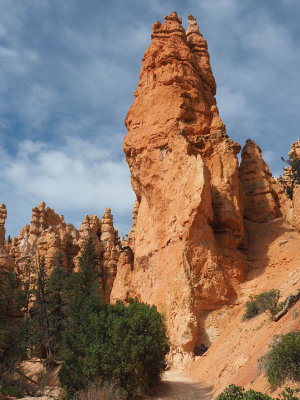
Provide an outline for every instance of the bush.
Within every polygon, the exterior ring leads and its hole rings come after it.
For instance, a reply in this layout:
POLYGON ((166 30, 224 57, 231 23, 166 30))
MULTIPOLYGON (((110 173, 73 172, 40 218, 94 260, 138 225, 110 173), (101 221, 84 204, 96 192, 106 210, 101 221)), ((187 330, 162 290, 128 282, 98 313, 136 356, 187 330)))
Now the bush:
POLYGON ((250 300, 246 302, 246 311, 244 315, 243 314, 243 319, 246 320, 250 319, 264 312, 272 318, 280 311, 282 307, 278 303, 280 295, 280 291, 276 289, 271 290, 260 294, 255 296, 250 296, 250 300))
POLYGON ((74 387, 80 390, 87 388, 88 382, 95 382, 100 379, 103 383, 110 382, 115 382, 120 389, 120 393, 127 399, 133 399, 145 393, 160 379, 160 375, 164 368, 164 359, 169 349, 163 318, 157 311, 156 307, 141 303, 132 299, 127 307, 120 300, 114 305, 101 304, 83 320, 84 328, 79 324, 77 328, 78 339, 80 344, 80 359, 77 360, 77 354, 74 355, 69 347, 59 374, 60 382, 67 390, 67 398, 72 398, 74 387))
POLYGON ((9 386, 2 388, 0 391, 3 395, 11 397, 22 398, 24 395, 24 391, 18 387, 16 386, 9 386))
POLYGON ((254 297, 252 296, 251 295, 249 301, 247 301, 245 305, 246 309, 246 310, 243 316, 243 320, 247 320, 251 319, 260 314, 260 312, 256 303, 256 301, 254 297))
POLYGON ((260 368, 264 370, 266 374, 272 390, 283 384, 286 379, 291 379, 296 381, 300 381, 300 331, 296 332, 291 332, 285 335, 276 337, 275 340, 271 346, 271 350, 264 356, 259 359, 260 368))
MULTIPOLYGON (((217 396, 216 400, 274 400, 269 395, 261 393, 262 392, 257 392, 251 389, 247 391, 242 387, 231 384, 219 395, 217 396)), ((297 398, 293 396, 294 391, 289 388, 285 388, 285 390, 279 394, 279 398, 274 399, 275 400, 297 400, 297 398)))

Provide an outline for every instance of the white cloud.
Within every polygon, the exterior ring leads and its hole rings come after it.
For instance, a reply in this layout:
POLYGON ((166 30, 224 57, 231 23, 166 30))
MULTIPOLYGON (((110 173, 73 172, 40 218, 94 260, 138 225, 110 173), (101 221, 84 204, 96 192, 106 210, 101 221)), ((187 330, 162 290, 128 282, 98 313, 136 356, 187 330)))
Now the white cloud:
MULTIPOLYGON (((79 138, 72 138, 68 137, 62 146, 50 146, 46 143, 26 140, 19 143, 18 151, 15 157, 9 156, 2 147, 0 154, 4 156, 0 160, 0 182, 7 187, 17 197, 22 198, 25 204, 35 205, 42 201, 55 208, 57 212, 68 215, 80 214, 82 210, 89 210, 96 213, 100 216, 104 213, 105 208, 109 207, 119 215, 121 228, 128 232, 130 224, 129 218, 135 197, 133 192, 130 188, 130 176, 127 164, 124 159, 117 159, 113 162, 114 156, 110 150, 79 138)), ((21 213, 25 210, 16 208, 16 214, 21 213)), ((21 203, 16 197, 15 204, 21 203)))

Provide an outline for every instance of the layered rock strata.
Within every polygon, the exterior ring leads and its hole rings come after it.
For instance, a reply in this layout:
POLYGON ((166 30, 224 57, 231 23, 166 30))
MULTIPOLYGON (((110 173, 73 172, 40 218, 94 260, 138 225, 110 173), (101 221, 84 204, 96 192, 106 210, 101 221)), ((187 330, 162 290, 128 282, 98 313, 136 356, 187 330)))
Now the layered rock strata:
POLYGON ((283 194, 282 188, 273 177, 268 166, 262 158, 262 151, 256 143, 249 139, 248 139, 242 151, 241 159, 241 163, 239 171, 240 180, 242 184, 245 194, 245 206, 244 215, 248 220, 256 222, 265 222, 276 218, 281 215, 280 204, 280 198, 283 194))
POLYGON ((174 351, 192 352, 199 342, 199 316, 201 311, 214 309, 227 302, 234 293, 237 283, 242 280, 246 264, 242 255, 236 250, 243 237, 243 198, 239 182, 237 154, 241 147, 227 136, 224 123, 220 119, 214 95, 216 88, 210 65, 206 42, 199 31, 195 18, 189 15, 189 26, 186 33, 180 19, 174 11, 170 16, 166 16, 163 24, 157 22, 153 27, 152 41, 143 58, 139 84, 135 93, 135 100, 126 117, 127 136, 124 141, 124 149, 131 174, 132 185, 139 205, 134 226, 134 260, 130 254, 125 254, 120 257, 117 275, 111 295, 112 300, 137 296, 143 301, 156 304, 166 315, 169 333, 174 351))

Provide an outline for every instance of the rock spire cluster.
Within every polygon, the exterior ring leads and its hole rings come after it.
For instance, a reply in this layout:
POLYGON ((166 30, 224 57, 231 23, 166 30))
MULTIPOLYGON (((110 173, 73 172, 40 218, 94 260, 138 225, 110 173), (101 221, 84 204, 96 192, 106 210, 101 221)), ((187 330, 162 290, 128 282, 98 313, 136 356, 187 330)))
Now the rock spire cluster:
POLYGON ((26 225, 20 232, 20 235, 13 238, 11 242, 5 241, 5 231, 4 224, 6 217, 6 208, 3 204, 0 208, 0 225, 2 236, 2 248, 0 245, 0 270, 8 270, 14 267, 21 277, 24 274, 26 263, 33 259, 36 253, 45 258, 46 270, 50 273, 55 264, 58 253, 61 253, 64 267, 70 271, 76 271, 78 267, 78 259, 86 242, 89 237, 93 239, 97 256, 98 268, 101 273, 102 277, 101 283, 103 296, 106 301, 109 301, 113 281, 116 275, 117 264, 122 248, 118 234, 113 225, 113 218, 110 208, 107 208, 101 220, 95 215, 86 215, 79 230, 76 229, 72 224, 66 223, 63 216, 59 216, 54 210, 42 203, 32 209, 32 217, 30 225, 26 225))

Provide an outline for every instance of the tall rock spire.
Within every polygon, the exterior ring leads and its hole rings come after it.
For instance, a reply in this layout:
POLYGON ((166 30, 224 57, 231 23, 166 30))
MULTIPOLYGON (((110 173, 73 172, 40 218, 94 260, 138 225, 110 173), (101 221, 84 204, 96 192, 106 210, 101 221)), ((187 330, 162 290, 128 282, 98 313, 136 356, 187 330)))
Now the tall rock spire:
POLYGON ((209 85, 211 91, 213 96, 216 94, 216 85, 214 77, 211 69, 207 43, 206 41, 200 32, 195 18, 190 14, 188 17, 188 28, 186 32, 187 38, 187 42, 197 60, 205 82, 209 85))
POLYGON ((124 141, 124 149, 130 169, 132 185, 137 197, 139 205, 134 230, 134 263, 119 267, 112 292, 112 298, 138 296, 141 300, 155 304, 167 314, 168 328, 173 348, 186 352, 194 351, 201 342, 199 334, 199 313, 204 310, 210 310, 229 300, 234 291, 235 284, 242 279, 246 262, 236 249, 243 237, 243 206, 238 177, 238 161, 236 155, 241 147, 228 138, 224 124, 220 118, 216 104, 214 79, 211 71, 206 42, 200 33, 194 18, 190 16, 187 34, 183 29, 180 19, 174 11, 170 16, 166 16, 163 24, 156 22, 153 27, 152 41, 144 56, 134 102, 127 115, 125 123, 128 131, 124 141), (118 288, 127 288, 120 293, 118 288))

